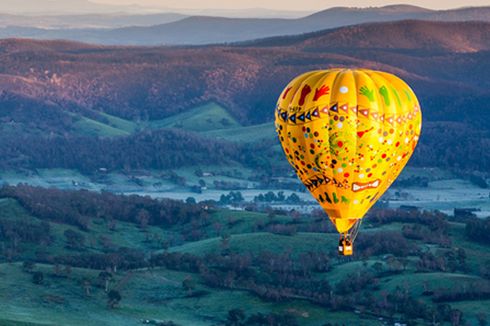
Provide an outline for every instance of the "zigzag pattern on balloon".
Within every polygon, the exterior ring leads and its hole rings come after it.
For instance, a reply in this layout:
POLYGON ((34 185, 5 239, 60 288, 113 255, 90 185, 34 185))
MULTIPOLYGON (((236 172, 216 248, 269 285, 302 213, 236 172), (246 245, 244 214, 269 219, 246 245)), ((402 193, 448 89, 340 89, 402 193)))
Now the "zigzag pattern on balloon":
POLYGON ((370 118, 374 120, 383 122, 386 120, 389 124, 393 125, 396 123, 400 124, 405 123, 410 120, 413 120, 420 111, 419 106, 414 106, 413 111, 405 115, 396 116, 392 115, 386 118, 385 114, 380 115, 379 112, 371 112, 371 109, 358 106, 356 106, 349 108, 348 103, 340 106, 336 103, 329 107, 327 106, 320 108, 316 107, 300 114, 296 113, 289 115, 288 111, 277 107, 277 114, 284 122, 295 125, 305 123, 307 123, 316 119, 321 119, 322 115, 341 114, 342 111, 348 114, 351 112, 358 116, 364 117, 369 119, 370 118))

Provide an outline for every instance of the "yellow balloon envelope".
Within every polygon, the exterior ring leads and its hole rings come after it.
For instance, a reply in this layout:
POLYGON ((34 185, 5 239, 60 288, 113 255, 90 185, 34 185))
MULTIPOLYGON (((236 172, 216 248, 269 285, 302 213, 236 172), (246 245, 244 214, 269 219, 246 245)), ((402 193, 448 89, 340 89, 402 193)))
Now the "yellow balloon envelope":
POLYGON ((364 69, 332 69, 308 72, 292 80, 279 97, 276 112, 276 129, 285 154, 301 180, 326 212, 340 234, 346 234, 381 196, 395 180, 405 166, 413 152, 418 141, 421 129, 421 113, 418 101, 414 93, 406 83, 392 74, 364 69))

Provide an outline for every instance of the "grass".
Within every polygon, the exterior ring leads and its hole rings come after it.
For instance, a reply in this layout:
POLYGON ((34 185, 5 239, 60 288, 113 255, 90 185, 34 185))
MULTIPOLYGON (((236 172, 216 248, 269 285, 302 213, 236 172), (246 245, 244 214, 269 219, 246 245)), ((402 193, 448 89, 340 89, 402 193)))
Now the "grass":
POLYGON ((199 132, 220 129, 227 129, 240 127, 240 124, 221 106, 213 102, 200 106, 194 108, 172 116, 166 119, 149 121, 148 123, 149 127, 154 129, 171 128, 176 128, 199 132))
MULTIPOLYGON (((295 315, 300 325, 319 325, 329 322, 340 322, 351 325, 379 325, 379 321, 363 315, 365 319, 352 311, 334 312, 302 300, 290 300, 282 303, 265 301, 247 291, 212 288, 206 286, 198 274, 167 270, 163 268, 150 270, 139 269, 128 272, 118 272, 113 286, 117 286, 124 298, 117 309, 111 310, 106 307, 106 293, 95 284, 99 271, 75 268, 67 275, 55 276, 53 265, 36 264, 35 269, 45 274, 44 285, 33 285, 31 274, 23 271, 20 263, 4 263, 0 265, 0 325, 85 325, 88 318, 93 324, 108 325, 138 325, 144 319, 159 321, 172 320, 181 325, 216 325, 225 320, 228 311, 235 308, 245 309, 247 314, 273 312, 279 314, 290 313, 295 315), (191 296, 182 288, 182 281, 189 276, 196 282, 196 291, 201 291, 201 296, 191 296), (84 278, 92 281, 92 293, 89 298, 84 294, 83 283, 84 278)), ((253 212, 225 210, 220 209, 210 214, 210 224, 202 227, 203 234, 212 238, 186 243, 171 247, 168 251, 189 253, 202 256, 222 250, 222 238, 217 236, 213 224, 220 223, 225 233, 231 234, 229 245, 230 250, 239 253, 258 253, 262 251, 277 253, 289 252, 294 256, 306 251, 329 252, 336 249, 337 234, 309 233, 299 233, 289 236, 254 231, 256 225, 267 223, 272 219, 267 214, 253 212)), ((450 234, 454 247, 464 248, 467 256, 468 274, 443 272, 415 273, 415 258, 407 257, 410 261, 406 272, 398 274, 380 275, 376 297, 383 291, 391 292, 397 288, 408 288, 412 295, 430 303, 431 298, 421 295, 426 285, 431 291, 440 288, 449 288, 455 284, 469 284, 480 279, 477 275, 480 264, 490 258, 488 247, 468 241, 464 235, 464 225, 460 223, 450 223, 450 234)), ((180 234, 183 226, 165 228, 149 226, 145 232, 136 225, 117 221, 116 230, 111 231, 104 220, 96 218, 90 226, 90 231, 84 233, 87 245, 83 250, 87 252, 98 252, 104 250, 99 238, 105 237, 118 246, 142 249, 148 253, 160 250, 157 244, 146 241, 147 232, 164 238, 180 234)), ((353 273, 360 272, 366 268, 373 270, 372 266, 379 261, 387 268, 386 258, 372 257, 364 262, 347 259, 333 259, 333 269, 324 273, 316 273, 313 277, 327 280, 333 286, 353 273)), ((0 220, 11 219, 40 223, 40 219, 31 215, 13 199, 0 199, 0 220)), ((79 252, 65 248, 64 230, 71 229, 82 232, 73 226, 49 222, 54 241, 45 249, 51 254, 75 254, 79 252)), ((471 324, 477 324, 476 313, 487 311, 489 300, 475 301, 450 302, 451 307, 463 310, 464 318, 471 324)), ((372 232, 382 230, 400 231, 404 224, 392 223, 381 226, 364 228, 362 232, 372 232)), ((23 257, 34 257, 36 248, 23 248, 23 257)), ((291 218, 277 215, 273 220, 280 223, 290 222, 291 218)), ((305 223, 306 219, 300 219, 299 223, 305 223)))
POLYGON ((140 126, 136 122, 120 118, 103 112, 98 112, 98 114, 102 117, 107 120, 109 126, 124 131, 129 134, 134 133, 140 126))
POLYGON ((202 134, 206 135, 206 136, 218 139, 235 142, 250 143, 258 142, 267 139, 273 139, 277 137, 273 123, 266 123, 264 124, 242 127, 233 128, 227 129, 216 129, 207 131, 202 134))
MULTIPOLYGON (((246 252, 255 253, 262 251, 269 251, 274 253, 283 252, 289 252, 293 255, 297 255, 303 252, 312 251, 316 252, 321 251, 328 251, 335 247, 339 237, 335 234, 309 233, 298 233, 292 236, 279 235, 263 232, 256 233, 251 233, 232 235, 229 241, 229 247, 231 251, 242 253, 246 252)), ((183 252, 198 255, 203 255, 214 252, 220 252, 222 245, 222 238, 212 238, 195 242, 187 243, 181 246, 171 248, 171 251, 183 252)))
MULTIPOLYGON (((99 273, 74 267, 68 277, 54 277, 53 266, 38 264, 35 269, 45 274, 45 282, 41 285, 36 285, 31 282, 31 274, 22 271, 20 264, 0 264, 0 273, 2 280, 0 287, 0 317, 12 324, 0 323, 2 325, 85 325, 88 318, 93 325, 137 325, 144 319, 159 321, 171 320, 181 325, 216 325, 225 320, 229 310, 238 308, 245 309, 247 314, 273 312, 279 314, 289 313, 295 315, 301 325, 312 326, 322 322, 341 320, 350 324, 377 325, 375 320, 359 319, 358 315, 348 312, 332 312, 304 301, 295 300, 284 303, 266 302, 245 291, 232 291, 209 288, 202 284, 198 275, 159 269, 151 271, 142 270, 133 272, 130 280, 121 287, 120 291, 123 297, 120 306, 112 311, 106 307, 106 295, 101 288, 92 287, 90 297, 86 296, 81 285, 83 279, 95 279, 99 273), (190 275, 197 283, 196 291, 203 291, 203 296, 191 297, 182 287, 182 281, 190 275)), ((122 274, 116 278, 122 280, 122 274)))
POLYGON ((482 262, 490 261, 490 251, 488 250, 488 246, 473 241, 469 241, 465 235, 464 224, 460 223, 450 223, 450 231, 451 237, 453 241, 453 247, 457 248, 461 248, 465 249, 466 259, 469 270, 477 272, 482 262))
POLYGON ((164 119, 141 122, 132 121, 121 118, 102 112, 94 111, 94 114, 98 115, 101 119, 94 119, 69 113, 79 118, 75 125, 75 132, 88 136, 113 137, 127 136, 145 128, 156 129, 177 128, 202 133, 209 137, 241 142, 253 142, 268 138, 275 136, 275 132, 272 124, 266 124, 246 127, 242 127, 238 121, 232 116, 228 112, 225 108, 213 102, 205 104, 185 111, 164 119))
POLYGON ((130 133, 124 130, 116 128, 98 121, 90 119, 86 117, 81 117, 75 124, 75 128, 78 133, 89 136, 112 137, 128 136, 130 133))
MULTIPOLYGON (((105 248, 101 239, 107 239, 107 243, 111 243, 119 246, 143 250, 147 251, 152 250, 159 249, 161 245, 157 240, 150 241, 146 240, 148 236, 153 239, 159 238, 162 240, 168 239, 173 235, 177 234, 177 231, 166 230, 153 226, 147 226, 145 230, 140 229, 136 224, 118 221, 116 223, 115 230, 111 230, 105 220, 101 219, 94 219, 89 228, 89 232, 84 232, 74 226, 52 222, 48 222, 50 226, 50 232, 54 235, 53 241, 49 246, 50 252, 54 254, 77 254, 81 252, 66 248, 66 244, 64 232, 69 229, 83 234, 85 238, 85 243, 86 247, 83 252, 102 252, 105 248)), ((15 199, 2 199, 0 202, 0 219, 6 220, 13 219, 35 224, 39 224, 44 221, 30 215, 15 199)), ((34 258, 36 253, 37 248, 25 247, 23 250, 26 257, 34 258)))

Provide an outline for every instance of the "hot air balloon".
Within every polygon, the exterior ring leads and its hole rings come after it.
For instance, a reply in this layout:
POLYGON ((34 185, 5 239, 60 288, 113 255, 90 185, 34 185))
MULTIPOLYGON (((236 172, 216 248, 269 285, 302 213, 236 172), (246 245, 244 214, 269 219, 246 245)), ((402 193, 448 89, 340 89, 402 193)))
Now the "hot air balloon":
POLYGON ((340 235, 338 251, 340 255, 351 255, 353 251, 353 242, 357 235, 362 218, 397 178, 413 153, 420 135, 422 118, 417 98, 409 86, 399 78, 389 73, 364 69, 330 69, 307 72, 292 80, 279 97, 275 117, 276 130, 285 154, 299 178, 325 211, 340 235))

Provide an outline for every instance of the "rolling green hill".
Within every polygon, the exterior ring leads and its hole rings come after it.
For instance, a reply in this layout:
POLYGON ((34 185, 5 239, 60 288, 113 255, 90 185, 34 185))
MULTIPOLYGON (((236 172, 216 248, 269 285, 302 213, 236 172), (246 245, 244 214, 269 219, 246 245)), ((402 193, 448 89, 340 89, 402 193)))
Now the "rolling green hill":
POLYGON ((75 128, 76 132, 82 134, 82 135, 93 136, 111 137, 126 136, 130 134, 130 133, 126 131, 98 121, 84 117, 80 117, 80 118, 75 124, 75 128))
POLYGON ((201 132, 214 130, 235 128, 240 126, 236 119, 231 116, 225 108, 213 102, 200 106, 194 108, 161 120, 155 120, 149 121, 148 126, 154 129, 171 128, 177 128, 192 131, 201 132))
MULTIPOLYGON (((352 258, 336 257, 337 234, 317 232, 324 221, 305 216, 294 219, 284 215, 271 216, 266 213, 212 209, 204 219, 167 225, 144 225, 116 219, 111 221, 102 215, 89 217, 89 224, 85 230, 40 214, 35 206, 26 206, 16 199, 5 197, 0 199, 0 229, 2 249, 0 253, 0 325, 85 325, 88 315, 93 323, 108 325, 136 325, 145 320, 156 325, 165 321, 172 321, 178 325, 209 325, 224 324, 231 309, 244 309, 246 316, 257 318, 263 315, 288 316, 297 322, 289 325, 319 325, 338 322, 360 325, 379 325, 379 317, 388 322, 407 321, 408 310, 394 311, 391 315, 384 312, 387 307, 375 310, 359 299, 349 303, 340 298, 359 298, 370 294, 369 301, 381 303, 392 295, 407 296, 407 307, 413 304, 427 312, 414 311, 410 321, 413 325, 429 322, 430 309, 440 309, 444 305, 461 312, 465 322, 473 326, 487 311, 490 298, 482 297, 439 300, 443 294, 452 291, 467 291, 488 286, 483 270, 490 259, 489 246, 471 241, 465 234, 463 222, 453 222, 434 228, 431 234, 448 237, 441 244, 410 238, 405 230, 418 225, 422 233, 429 230, 430 221, 421 219, 422 223, 406 222, 380 222, 373 218, 363 230, 357 244, 357 255, 352 258), (107 298, 100 268, 71 266, 70 260, 76 264, 90 264, 90 260, 81 259, 91 255, 104 255, 106 262, 137 259, 132 267, 121 263, 118 269, 110 268, 109 289, 117 290, 123 297, 114 309, 107 308, 107 298), (287 291, 274 300, 260 289, 281 282, 282 275, 292 276, 304 292, 291 293, 287 291), (332 297, 327 303, 320 304, 307 290, 311 282, 328 283, 332 297), (27 227, 32 231, 43 227, 49 236, 49 246, 32 245, 40 235, 23 231, 27 227), (384 237, 400 241, 394 246, 407 247, 408 254, 392 254, 384 237), (215 287, 212 272, 221 273, 216 264, 232 270, 223 274, 222 279, 234 279, 215 287), (68 241, 67 230, 83 235, 82 246, 72 247, 68 241), (43 281, 35 285, 33 278, 36 272, 44 274, 43 281), (295 228, 292 232, 276 232, 278 227, 295 228), (282 268, 287 272, 291 267, 294 274, 283 274, 282 268), (313 270, 310 264, 319 264, 313 270), (250 281, 258 282, 250 287, 250 281)), ((65 207, 67 214, 76 209, 94 206, 84 200, 85 192, 71 192, 70 206, 65 207)), ((48 207, 55 198, 43 196, 48 207)), ((136 197, 120 197, 122 204, 136 197)), ((148 202, 147 211, 152 214, 152 203, 148 202)), ((450 322, 445 321, 435 315, 443 326, 450 322)), ((33 187, 32 192, 45 191, 33 187)), ((64 207, 57 202, 54 207, 64 207)))
POLYGON ((269 140, 277 138, 274 125, 271 123, 266 123, 264 124, 254 125, 252 126, 234 127, 227 129, 219 129, 209 130, 202 133, 206 136, 233 142, 253 143, 258 142, 265 140, 269 140))
POLYGON ((102 112, 91 111, 92 116, 90 118, 79 114, 69 113, 77 120, 74 124, 74 130, 76 134, 87 136, 115 137, 124 136, 128 136, 142 130, 180 129, 192 132, 202 133, 218 139, 222 139, 232 141, 240 141, 253 142, 273 135, 273 129, 271 125, 267 124, 248 127, 242 127, 238 121, 224 108, 218 104, 212 102, 192 108, 164 119, 137 122, 120 118, 110 114, 102 112), (226 135, 232 135, 231 139, 227 139, 226 135))

